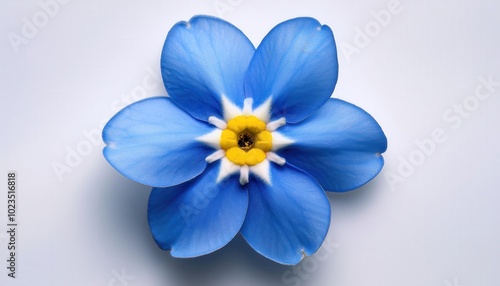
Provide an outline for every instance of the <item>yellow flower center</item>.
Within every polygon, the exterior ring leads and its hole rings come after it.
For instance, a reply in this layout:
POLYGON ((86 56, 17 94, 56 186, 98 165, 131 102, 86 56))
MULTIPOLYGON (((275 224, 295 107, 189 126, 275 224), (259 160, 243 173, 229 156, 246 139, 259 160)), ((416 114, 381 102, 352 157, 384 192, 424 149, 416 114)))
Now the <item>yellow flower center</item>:
POLYGON ((228 121, 227 126, 222 132, 220 142, 221 148, 226 151, 226 157, 235 164, 242 166, 244 165, 253 166, 265 160, 266 156, 266 152, 270 151, 272 147, 272 134, 266 128, 266 123, 265 123, 254 116, 246 116, 240 115, 228 121))

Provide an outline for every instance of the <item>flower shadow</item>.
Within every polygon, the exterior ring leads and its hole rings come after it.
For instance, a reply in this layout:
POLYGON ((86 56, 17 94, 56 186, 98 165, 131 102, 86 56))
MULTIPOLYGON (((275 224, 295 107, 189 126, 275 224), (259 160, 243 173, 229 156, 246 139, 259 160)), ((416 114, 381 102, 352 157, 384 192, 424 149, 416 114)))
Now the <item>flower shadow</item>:
POLYGON ((366 210, 367 206, 373 204, 376 199, 380 197, 380 192, 385 192, 386 186, 382 176, 379 175, 371 181, 359 188, 348 192, 342 193, 338 193, 326 192, 329 199, 333 204, 332 210, 340 210, 345 211, 349 213, 357 213, 366 210))
MULTIPOLYGON (((100 189, 98 197, 91 198, 95 203, 99 199, 102 211, 99 213, 101 228, 109 233, 111 238, 107 247, 111 248, 109 255, 114 255, 124 249, 129 249, 129 255, 142 255, 141 260, 147 260, 149 265, 154 265, 153 276, 155 281, 163 281, 177 285, 233 285, 237 280, 239 285, 288 285, 283 278, 285 273, 292 267, 278 264, 262 256, 253 250, 239 234, 227 245, 216 252, 195 258, 179 259, 171 257, 168 252, 161 250, 155 243, 150 234, 146 216, 147 212, 147 202, 150 192, 150 188, 122 178, 106 165, 95 175, 104 177, 97 182, 106 182, 100 189), (120 242, 116 237, 128 237, 128 241, 120 242)), ((333 205, 333 211, 350 212, 356 213, 361 212, 378 197, 377 192, 382 191, 385 186, 380 176, 357 190, 341 194, 335 193, 328 193, 329 198, 333 205)), ((133 275, 140 276, 140 272, 133 275)))
POLYGON ((253 286, 255 281, 259 281, 258 285, 283 285, 282 278, 283 274, 289 267, 280 265, 261 256, 252 249, 248 245, 242 236, 238 234, 230 243, 221 249, 213 253, 201 257, 186 259, 176 259, 171 257, 166 253, 160 253, 164 256, 168 256, 168 258, 163 260, 166 266, 174 269, 175 277, 168 277, 176 279, 176 285, 234 285, 237 280, 237 285, 245 285, 251 281, 253 286))
MULTIPOLYGON (((106 242, 109 255, 115 255, 124 249, 128 249, 129 255, 139 255, 148 260, 148 264, 154 265, 154 280, 168 282, 174 285, 233 285, 231 281, 239 281, 238 285, 245 285, 246 281, 261 281, 260 285, 283 285, 282 276, 290 267, 278 264, 258 254, 248 245, 243 237, 239 234, 227 245, 213 253, 194 258, 180 259, 171 257, 169 253, 160 249, 155 243, 150 233, 147 221, 147 202, 150 192, 150 188, 122 178, 111 169, 104 166, 98 176, 107 176, 107 179, 97 180, 106 184, 99 186, 99 197, 90 197, 94 204, 99 200, 100 209, 99 216, 100 228, 108 234, 109 242, 106 242), (118 241, 117 237, 128 237, 118 241)), ((140 272, 134 274, 140 277, 140 272)))

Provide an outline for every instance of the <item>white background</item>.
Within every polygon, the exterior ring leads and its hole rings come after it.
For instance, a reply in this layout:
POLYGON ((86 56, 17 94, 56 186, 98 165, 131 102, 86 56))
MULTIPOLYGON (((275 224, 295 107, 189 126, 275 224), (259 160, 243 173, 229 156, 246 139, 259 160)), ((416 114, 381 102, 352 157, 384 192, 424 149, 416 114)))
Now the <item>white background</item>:
POLYGON ((500 86, 484 86, 479 78, 500 82, 500 64, 499 1, 414 1, 406 0, 326 1, 202 0, 176 1, 75 1, 5 1, 0 2, 0 183, 0 281, 1 285, 283 285, 485 286, 500 284, 500 219, 499 128, 500 86), (220 251, 200 258, 179 260, 160 250, 151 238, 146 219, 149 188, 130 181, 113 170, 104 159, 99 135, 102 124, 119 109, 137 99, 166 94, 159 77, 159 57, 165 36, 174 23, 196 14, 207 14, 221 17, 236 25, 257 45, 269 30, 278 23, 297 16, 312 16, 333 29, 339 50, 340 74, 334 96, 359 105, 373 115, 384 129, 389 141, 385 167, 378 177, 361 189, 345 194, 328 196, 333 205, 331 228, 324 246, 317 255, 306 259, 295 268, 279 265, 259 256, 239 237, 220 251), (18 177, 18 249, 16 279, 6 277, 7 238, 6 177, 9 170, 16 170, 18 177), (433 133, 442 133, 433 139, 433 133))

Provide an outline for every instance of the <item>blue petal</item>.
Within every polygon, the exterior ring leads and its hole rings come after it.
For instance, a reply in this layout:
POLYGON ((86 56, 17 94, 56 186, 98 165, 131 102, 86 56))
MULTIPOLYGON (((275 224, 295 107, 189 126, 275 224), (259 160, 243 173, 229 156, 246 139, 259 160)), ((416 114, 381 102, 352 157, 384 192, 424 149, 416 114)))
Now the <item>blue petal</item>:
POLYGON ((330 28, 311 18, 296 18, 277 25, 263 40, 257 49, 249 67, 245 80, 246 96, 254 98, 254 106, 258 106, 272 96, 271 120, 283 117, 290 123, 298 122, 310 115, 328 100, 334 89, 338 75, 337 53, 334 38, 330 28))
POLYGON ((255 49, 253 45, 241 31, 229 23, 217 18, 204 16, 193 17, 189 22, 179 22, 170 30, 165 41, 161 57, 161 69, 164 82, 167 91, 170 96, 179 106, 198 119, 206 121, 210 115, 222 118, 221 98, 223 94, 237 106, 241 107, 244 99, 244 76, 255 49))
POLYGON ((246 219, 241 230, 242 234, 247 241, 257 252, 270 259, 280 263, 289 265, 296 264, 302 259, 303 254, 310 255, 316 252, 324 240, 330 224, 330 205, 324 192, 316 180, 304 172, 290 165, 281 166, 270 164, 272 183, 268 184, 259 179, 253 178, 248 185, 249 191, 249 204, 246 219))
POLYGON ((220 163, 212 163, 205 172, 191 181, 170 188, 154 188, 151 193, 148 206, 148 219, 151 231, 156 242, 163 250, 171 250, 171 255, 175 257, 193 257, 203 255, 214 251, 226 245, 239 231, 244 221, 248 203, 248 192, 239 184, 237 176, 233 176, 219 183, 216 183, 220 163))
POLYGON ((387 148, 387 140, 380 126, 368 113, 356 106, 338 99, 330 99, 326 104, 310 117, 299 123, 284 126, 279 132, 294 140, 294 144, 277 152, 291 164, 300 168, 315 177, 324 188, 329 191, 342 192, 357 188, 365 184, 377 175, 383 166, 384 161, 381 155, 387 148))
POLYGON ((195 119, 177 107, 168 97, 157 97, 143 100, 128 106, 114 116, 103 129, 103 138, 106 144, 104 155, 110 164, 123 175, 137 182, 154 187, 163 187, 175 185, 189 180, 198 175, 206 168, 205 157, 215 150, 194 139, 209 132, 214 128, 206 123, 195 119))

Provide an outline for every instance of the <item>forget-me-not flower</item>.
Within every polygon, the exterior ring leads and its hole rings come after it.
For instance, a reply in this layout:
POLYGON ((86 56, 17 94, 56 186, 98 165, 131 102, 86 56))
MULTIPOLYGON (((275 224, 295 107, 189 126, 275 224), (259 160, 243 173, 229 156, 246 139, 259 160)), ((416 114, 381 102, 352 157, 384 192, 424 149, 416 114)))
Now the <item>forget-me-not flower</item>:
POLYGON ((286 21, 273 28, 256 49, 247 37, 237 28, 221 19, 199 15, 189 21, 176 24, 167 35, 161 57, 161 70, 168 97, 149 98, 127 106, 112 118, 102 131, 105 144, 104 155, 111 165, 123 175, 142 184, 153 186, 148 205, 148 220, 154 239, 161 248, 167 250, 175 257, 193 257, 210 253, 226 245, 239 232, 256 252, 281 264, 296 264, 305 256, 316 252, 324 240, 330 224, 330 204, 324 191, 343 192, 360 187, 378 174, 383 165, 382 153, 386 150, 386 137, 377 122, 365 111, 342 100, 330 98, 337 80, 338 68, 336 45, 330 28, 311 18, 298 18, 286 21))

